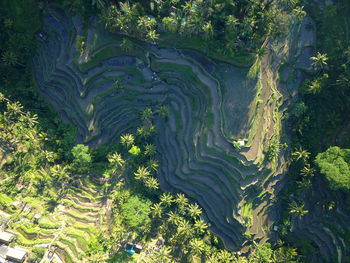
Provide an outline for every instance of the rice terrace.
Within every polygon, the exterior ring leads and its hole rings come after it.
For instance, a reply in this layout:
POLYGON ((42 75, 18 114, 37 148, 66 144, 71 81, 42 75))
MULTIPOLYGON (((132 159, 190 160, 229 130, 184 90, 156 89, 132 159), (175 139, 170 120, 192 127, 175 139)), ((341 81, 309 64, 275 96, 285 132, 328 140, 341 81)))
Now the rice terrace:
POLYGON ((26 63, 12 51, 2 53, 2 63, 12 70, 18 70, 16 77, 1 80, 1 93, 0 234, 0 257, 18 262, 334 262, 350 262, 349 167, 349 126, 346 121, 348 108, 349 85, 342 81, 350 75, 346 61, 337 69, 337 53, 349 56, 349 51, 334 51, 330 39, 339 37, 340 46, 350 48, 348 25, 350 18, 344 15, 350 6, 343 1, 270 1, 262 1, 262 8, 257 4, 232 1, 232 5, 218 1, 150 1, 149 6, 141 1, 69 1, 49 4, 35 0, 27 0, 38 5, 38 9, 22 10, 18 1, 5 1, 0 17, 11 42, 29 23, 12 20, 22 12, 29 20, 40 17, 38 29, 25 33, 33 37, 33 47, 27 49, 26 63), (243 12, 247 7, 268 16, 277 11, 266 32, 258 28, 265 23, 262 14, 249 31, 243 19, 236 19, 225 12, 243 12), (30 83, 30 93, 17 86, 11 92, 4 87, 16 79, 30 83), (198 33, 187 24, 197 21, 199 13, 211 20, 202 23, 198 33), (226 31, 220 31, 221 21, 216 12, 227 15, 224 25, 226 31), (338 89, 333 96, 336 106, 328 102, 332 85, 338 89), (344 24, 344 34, 331 36, 344 24), (237 38, 232 48, 229 38, 236 34, 237 38), (333 22, 324 24, 322 16, 333 22), (342 171, 343 178, 335 171, 342 171))

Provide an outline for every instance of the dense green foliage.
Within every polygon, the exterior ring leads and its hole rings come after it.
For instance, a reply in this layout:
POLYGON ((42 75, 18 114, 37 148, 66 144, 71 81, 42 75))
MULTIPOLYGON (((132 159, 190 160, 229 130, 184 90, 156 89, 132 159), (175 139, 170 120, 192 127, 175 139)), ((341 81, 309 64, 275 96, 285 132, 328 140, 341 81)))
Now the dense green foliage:
POLYGON ((147 222, 149 218, 149 215, 151 211, 150 207, 151 205, 151 201, 149 200, 141 199, 137 196, 132 196, 123 204, 122 211, 124 217, 128 226, 133 229, 137 230, 138 227, 147 225, 148 223, 147 222))
POLYGON ((0 7, 0 90, 6 97, 15 101, 19 100, 24 107, 37 115, 38 119, 49 138, 55 138, 55 140, 49 140, 48 143, 50 150, 56 153, 58 158, 64 158, 65 153, 69 152, 75 140, 74 128, 62 122, 56 111, 46 102, 38 92, 33 82, 31 61, 36 51, 36 40, 42 26, 42 12, 46 6, 43 2, 35 0, 27 0, 23 1, 15 0, 0 0, 0 7))
POLYGON ((158 40, 163 41, 171 41, 173 45, 177 43, 176 38, 181 37, 181 41, 188 43, 188 47, 213 54, 217 53, 229 57, 239 53, 260 52, 260 47, 267 36, 278 36, 287 30, 290 23, 292 14, 301 17, 306 14, 301 6, 296 7, 297 1, 292 0, 276 1, 235 1, 231 0, 221 1, 210 1, 196 0, 192 1, 178 0, 167 0, 165 1, 128 1, 120 2, 116 5, 101 5, 101 19, 109 31, 122 33, 154 43, 158 40))
MULTIPOLYGON (((83 145, 75 145, 74 129, 63 123, 57 114, 39 95, 32 80, 31 61, 36 47, 35 42, 42 26, 41 17, 47 3, 34 0, 1 0, 0 7, 0 89, 5 96, 0 95, 0 120, 1 178, 0 209, 13 214, 14 224, 20 220, 20 212, 12 203, 21 192, 33 206, 38 199, 45 205, 42 209, 49 215, 57 206, 63 197, 79 190, 73 186, 81 179, 94 178, 103 182, 100 189, 112 202, 112 214, 108 231, 93 231, 93 238, 86 242, 86 256, 93 261, 100 261, 99 256, 119 251, 119 242, 126 242, 125 232, 130 232, 133 239, 146 243, 154 240, 158 234, 166 239, 164 247, 152 256, 151 260, 165 262, 172 260, 179 262, 189 262, 194 257, 201 257, 208 262, 232 262, 233 255, 224 249, 219 239, 208 230, 208 226, 201 216, 201 208, 182 194, 174 195, 160 191, 157 176, 158 165, 154 143, 155 129, 152 123, 155 113, 148 107, 140 112, 140 119, 148 124, 138 127, 136 131, 124 134, 118 144, 91 149, 83 145)), ((312 191, 314 182, 320 178, 313 161, 328 180, 332 190, 350 190, 350 150, 330 146, 350 147, 349 127, 350 105, 350 39, 347 26, 350 22, 350 4, 345 0, 340 0, 335 4, 321 10, 314 2, 288 0, 278 1, 206 1, 202 0, 190 1, 176 0, 119 2, 115 5, 103 0, 90 1, 76 0, 71 1, 52 1, 54 5, 58 5, 89 20, 89 16, 99 14, 103 23, 112 32, 124 34, 150 42, 167 45, 175 39, 191 48, 213 55, 213 51, 225 57, 234 57, 238 54, 259 53, 261 45, 267 37, 277 37, 287 30, 292 16, 302 18, 305 14, 302 3, 316 23, 318 52, 311 58, 314 69, 300 88, 300 101, 296 102, 290 113, 289 122, 292 129, 292 163, 290 167, 291 183, 282 195, 281 201, 285 208, 279 228, 279 237, 288 244, 263 245, 253 246, 249 258, 237 257, 234 262, 298 262, 298 253, 288 245, 295 245, 307 254, 314 248, 308 242, 295 244, 287 235, 293 232, 292 223, 309 215, 307 193, 312 191)), ((269 160, 278 158, 280 147, 277 139, 272 141, 267 150, 269 160)), ((313 203, 327 201, 326 210, 331 211, 334 205, 342 205, 336 200, 317 200, 313 203)), ((59 229, 59 225, 43 221, 38 225, 47 229, 59 229)), ((128 262, 131 258, 122 254, 115 254, 115 262, 128 262)), ((35 235, 33 223, 17 228, 35 235)), ((42 249, 34 248, 31 257, 39 259, 43 253, 42 249)), ((159 113, 163 118, 167 117, 168 109, 162 106, 159 113)), ((126 37, 121 46, 126 49, 132 49, 126 37)), ((78 49, 82 51, 84 38, 78 41, 78 49)), ((79 218, 78 212, 70 212, 74 217, 79 218)), ((27 213, 26 218, 30 219, 34 216, 27 213)), ((114 87, 121 89, 120 85, 116 82, 114 87)), ((67 246, 74 246, 66 240, 67 246)), ((82 207, 70 204, 77 209, 82 207)))
POLYGON ((341 189, 344 190, 350 190, 350 149, 341 149, 338 147, 330 147, 327 151, 323 153, 319 153, 316 158, 315 161, 317 165, 320 169, 322 173, 326 176, 330 183, 331 188, 335 190, 341 189))
POLYGON ((349 33, 344 25, 350 23, 349 13, 350 7, 348 1, 337 1, 337 5, 330 5, 322 11, 316 4, 311 2, 308 7, 309 13, 316 22, 317 38, 317 48, 319 52, 312 59, 315 71, 312 75, 311 79, 305 81, 304 85, 300 86, 300 96, 302 100, 301 104, 296 104, 294 111, 298 115, 291 120, 294 134, 293 139, 295 143, 303 146, 303 148, 308 149, 314 156, 318 153, 323 151, 332 145, 341 145, 348 149, 350 145, 348 124, 350 113, 350 69, 349 65, 350 57, 350 46, 349 33))
MULTIPOLYGON (((35 116, 21 110, 22 106, 18 103, 13 103, 2 95, 2 106, 3 112, 0 113, 0 122, 2 129, 0 133, 1 138, 9 138, 12 143, 3 164, 1 176, 5 181, 1 182, 1 186, 7 191, 1 197, 0 209, 13 214, 11 225, 26 235, 34 235, 43 228, 52 231, 58 231, 59 225, 45 221, 40 221, 39 227, 31 222, 18 225, 23 215, 10 203, 17 198, 32 197, 24 199, 34 207, 41 203, 46 205, 39 211, 49 217, 59 203, 69 209, 69 214, 75 218, 82 218, 78 213, 70 210, 72 205, 75 209, 82 209, 80 205, 66 199, 62 204, 62 197, 71 196, 73 191, 77 191, 82 198, 94 198, 87 193, 74 187, 79 181, 91 178, 90 167, 100 167, 99 176, 105 183, 100 186, 103 191, 112 201, 112 213, 107 234, 106 230, 100 229, 83 230, 95 233, 87 242, 75 232, 68 232, 68 236, 76 238, 86 247, 85 252, 90 261, 101 261, 106 253, 116 253, 121 248, 120 243, 129 239, 129 235, 139 242, 151 242, 156 237, 155 233, 165 238, 165 244, 162 250, 150 256, 150 260, 172 259, 176 262, 191 262, 193 257, 202 257, 211 262, 230 262, 233 258, 233 254, 225 250, 220 240, 208 230, 208 224, 201 218, 202 210, 196 203, 192 203, 187 197, 180 193, 174 195, 159 191, 156 177, 158 165, 155 156, 153 141, 150 137, 144 142, 145 138, 140 135, 126 134, 122 136, 119 144, 110 149, 101 146, 92 152, 87 146, 81 145, 74 146, 71 151, 74 158, 58 165, 56 155, 45 150, 46 146, 45 134, 37 132, 41 129, 40 123, 28 120, 35 120, 35 116), (145 150, 137 155, 129 152, 134 147, 145 150), (18 185, 24 186, 26 190, 19 190, 18 185), (101 155, 105 155, 100 161, 101 155)), ((288 257, 289 250, 282 250, 277 246, 276 251, 272 250, 269 243, 262 246, 252 247, 253 252, 249 260, 245 257, 237 257, 235 262, 269 262, 273 259, 278 262, 277 258, 288 257)), ((59 243, 66 245, 75 253, 74 257, 80 257, 75 247, 69 240, 62 237, 59 243)), ((43 250, 33 249, 33 258, 39 258, 43 255, 43 250)), ((120 257, 128 262, 133 259, 117 254, 112 260, 120 257)), ((295 259, 297 254, 293 254, 290 259, 295 259)), ((29 214, 25 216, 32 219, 33 215, 29 214)))

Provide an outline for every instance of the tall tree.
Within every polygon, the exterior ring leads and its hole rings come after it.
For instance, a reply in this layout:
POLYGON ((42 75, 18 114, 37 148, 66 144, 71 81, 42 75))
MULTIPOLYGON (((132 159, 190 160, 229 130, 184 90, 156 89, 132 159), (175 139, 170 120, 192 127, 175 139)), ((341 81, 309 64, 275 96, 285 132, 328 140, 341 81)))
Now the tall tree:
POLYGON ((145 185, 151 189, 155 190, 159 188, 159 184, 157 179, 153 177, 148 177, 145 181, 145 185))
POLYGON ((128 148, 129 148, 133 145, 135 140, 133 135, 128 133, 121 136, 121 144, 127 147, 128 148))
POLYGON ((188 203, 188 199, 183 195, 185 194, 180 193, 179 192, 176 196, 175 202, 177 203, 180 208, 180 209, 184 209, 187 205, 188 203))
POLYGON ((196 238, 195 239, 191 239, 189 243, 189 245, 192 251, 195 255, 201 255, 204 250, 204 244, 203 240, 196 238))
POLYGON ((155 145, 151 144, 147 144, 145 145, 144 154, 148 156, 152 156, 155 155, 156 151, 156 149, 155 145))
POLYGON ((167 263, 171 262, 171 257, 170 253, 171 251, 169 247, 163 246, 160 250, 155 252, 153 258, 157 261, 155 262, 163 263, 167 263))
POLYGON ((289 212, 290 214, 298 216, 300 218, 304 216, 304 215, 308 213, 308 210, 304 210, 304 203, 302 203, 299 205, 294 201, 293 200, 289 207, 289 212))
POLYGON ((160 198, 161 202, 167 207, 171 206, 171 205, 174 201, 173 196, 169 193, 163 193, 161 197, 160 198))
POLYGON ((150 173, 147 167, 141 166, 139 166, 137 172, 134 173, 135 177, 135 179, 140 180, 146 180, 147 178, 150 174, 150 173))
POLYGON ((152 213, 154 217, 156 217, 161 218, 163 210, 163 209, 161 205, 161 203, 155 203, 155 204, 151 206, 152 213))
POLYGON ((125 165, 125 161, 122 157, 122 155, 116 152, 108 156, 108 161, 116 168, 123 167, 124 163, 125 165))
POLYGON ((292 10, 292 12, 295 16, 296 14, 296 16, 300 22, 306 15, 306 13, 303 8, 305 7, 303 6, 298 6, 296 7, 292 10))
POLYGON ((2 62, 3 62, 5 66, 9 66, 10 67, 15 65, 18 64, 18 58, 15 53, 14 53, 10 51, 5 51, 2 55, 2 62))
POLYGON ((350 149, 342 149, 336 146, 328 148, 328 150, 322 153, 319 153, 316 157, 315 163, 320 169, 321 173, 325 175, 330 184, 331 189, 336 190, 341 190, 350 191, 350 149))
POLYGON ((310 154, 309 152, 305 150, 300 147, 298 150, 296 150, 292 153, 293 159, 297 161, 302 160, 305 164, 309 158, 310 154))
POLYGON ((206 230, 208 229, 208 225, 200 218, 201 219, 197 219, 196 218, 195 223, 194 225, 196 229, 199 234, 203 234, 205 231, 206 230))
POLYGON ((188 211, 191 216, 191 217, 195 218, 201 215, 202 214, 202 210, 201 209, 196 202, 195 204, 191 204, 187 207, 188 211))
POLYGON ((327 54, 322 54, 319 52, 316 53, 318 54, 314 57, 309 58, 313 61, 312 64, 312 65, 315 69, 320 70, 324 69, 327 64, 327 60, 328 60, 327 54))

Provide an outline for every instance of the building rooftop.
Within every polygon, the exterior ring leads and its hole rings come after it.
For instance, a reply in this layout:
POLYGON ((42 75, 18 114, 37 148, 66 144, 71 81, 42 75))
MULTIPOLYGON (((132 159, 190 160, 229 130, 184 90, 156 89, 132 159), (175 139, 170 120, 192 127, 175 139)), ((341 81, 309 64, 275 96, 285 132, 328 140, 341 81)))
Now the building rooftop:
MULTIPOLYGON (((6 245, 2 245, 1 247, 0 245, 0 260, 1 258, 5 259, 6 257, 7 252, 8 248, 6 245)), ((1 263, 1 259, 0 261, 1 263)))
POLYGON ((10 242, 15 236, 14 234, 4 231, 0 231, 0 243, 1 241, 6 242, 10 242))
POLYGON ((26 254, 26 251, 22 250, 9 247, 8 248, 8 252, 7 250, 6 258, 9 258, 14 259, 20 261, 22 261, 24 258, 26 254))
POLYGON ((245 141, 243 140, 238 140, 237 143, 242 147, 246 146, 245 145, 245 141))

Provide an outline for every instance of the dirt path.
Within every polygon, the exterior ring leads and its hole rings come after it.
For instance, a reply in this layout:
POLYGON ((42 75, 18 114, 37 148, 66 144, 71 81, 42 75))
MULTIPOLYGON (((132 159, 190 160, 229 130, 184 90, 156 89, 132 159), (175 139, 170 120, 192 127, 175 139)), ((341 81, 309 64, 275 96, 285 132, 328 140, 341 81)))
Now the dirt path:
MULTIPOLYGON (((51 249, 52 244, 58 239, 63 232, 64 228, 66 224, 65 221, 61 221, 61 226, 59 231, 51 241, 48 245, 47 243, 47 249, 40 263, 51 262, 51 259, 53 258, 49 258, 48 255, 51 249)), ((56 220, 57 220, 55 216, 54 218, 56 220)), ((55 253, 54 255, 56 255, 55 253)))

